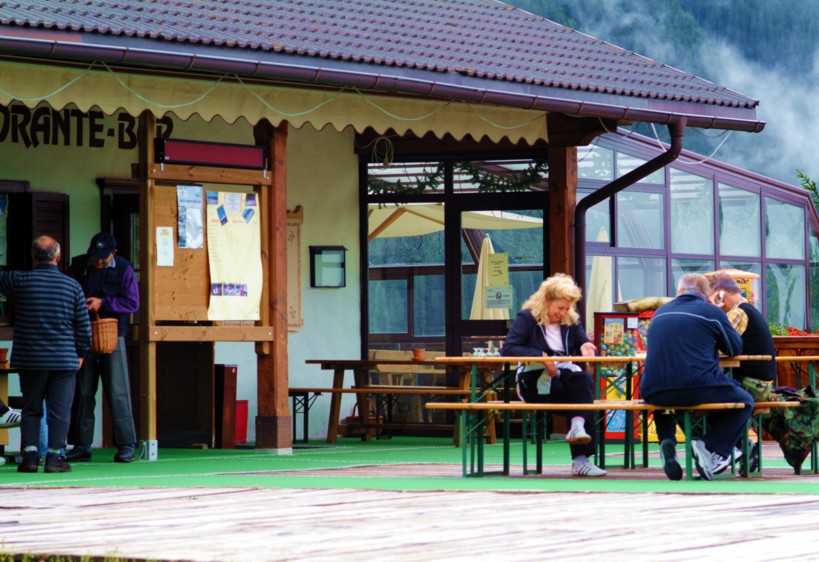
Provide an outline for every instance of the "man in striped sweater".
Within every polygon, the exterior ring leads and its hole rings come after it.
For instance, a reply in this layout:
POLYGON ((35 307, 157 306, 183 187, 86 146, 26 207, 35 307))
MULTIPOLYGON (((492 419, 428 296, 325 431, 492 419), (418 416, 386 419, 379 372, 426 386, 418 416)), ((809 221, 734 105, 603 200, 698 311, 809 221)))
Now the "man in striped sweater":
POLYGON ((44 398, 47 406, 48 450, 45 461, 45 472, 70 472, 71 468, 62 455, 66 442, 70 419, 76 374, 91 344, 91 329, 84 295, 79 283, 59 271, 57 265, 61 256, 59 243, 49 236, 40 236, 32 242, 32 255, 34 267, 31 271, 0 271, 0 290, 12 303, 15 319, 13 343, 10 365, 19 372, 24 405, 22 410, 21 439, 22 461, 18 467, 18 472, 37 472, 39 459, 37 450, 44 398))

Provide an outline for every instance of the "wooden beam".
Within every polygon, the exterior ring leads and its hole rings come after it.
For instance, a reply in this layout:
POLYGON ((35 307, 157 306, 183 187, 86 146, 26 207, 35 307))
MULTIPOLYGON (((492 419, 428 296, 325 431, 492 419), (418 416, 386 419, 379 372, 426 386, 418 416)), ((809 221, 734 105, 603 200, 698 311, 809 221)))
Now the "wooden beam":
MULTIPOLYGON (((139 178, 140 188, 140 261, 142 265, 140 275, 140 299, 141 305, 140 340, 139 344, 141 358, 140 363, 140 435, 143 440, 157 440, 157 428, 156 343, 149 338, 148 328, 154 322, 155 312, 154 292, 152 287, 153 269, 156 259, 153 213, 152 214, 154 182, 146 173, 139 178)), ((146 110, 139 117, 138 141, 139 151, 139 170, 147 170, 154 162, 154 152, 155 116, 146 110)))
POLYGON ((178 182, 237 184, 271 186, 271 175, 264 170, 253 170, 170 164, 160 164, 153 162, 146 167, 148 178, 156 180, 178 182))
POLYGON ((273 341, 273 328, 262 326, 185 326, 151 325, 147 335, 148 341, 155 342, 248 342, 273 341))
POLYGON ((556 113, 550 113, 547 118, 549 137, 549 147, 557 147, 585 146, 589 144, 598 136, 606 133, 615 131, 619 125, 628 123, 620 123, 616 121, 593 118, 578 118, 556 113))
POLYGON ((549 233, 551 262, 549 266, 549 273, 566 273, 571 275, 574 270, 573 265, 574 256, 573 251, 573 240, 574 214, 577 198, 577 150, 575 146, 568 147, 550 146, 548 153, 550 207, 549 212, 549 233))
POLYGON ((266 304, 272 336, 269 354, 258 354, 257 393, 258 415, 256 419, 256 449, 288 449, 292 447, 291 416, 288 401, 288 353, 287 308, 287 198, 286 167, 287 123, 283 122, 279 127, 274 128, 267 120, 258 123, 254 128, 255 143, 265 145, 269 147, 271 187, 266 198, 267 232, 266 251, 263 257, 267 265, 268 275, 267 300, 262 305, 266 304))

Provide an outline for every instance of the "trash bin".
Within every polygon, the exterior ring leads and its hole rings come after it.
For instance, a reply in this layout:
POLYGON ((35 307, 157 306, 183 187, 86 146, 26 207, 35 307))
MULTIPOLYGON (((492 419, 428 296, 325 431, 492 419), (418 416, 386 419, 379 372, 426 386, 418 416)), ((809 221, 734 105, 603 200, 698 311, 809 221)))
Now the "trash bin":
POLYGON ((248 400, 237 400, 235 406, 235 431, 234 435, 235 443, 247 443, 248 411, 248 400))

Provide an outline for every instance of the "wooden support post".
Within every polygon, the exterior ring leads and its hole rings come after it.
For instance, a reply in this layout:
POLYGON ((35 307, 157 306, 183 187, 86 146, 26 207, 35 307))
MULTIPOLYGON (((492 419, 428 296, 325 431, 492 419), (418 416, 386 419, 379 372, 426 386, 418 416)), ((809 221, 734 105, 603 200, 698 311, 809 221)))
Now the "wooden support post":
POLYGON ((272 176, 272 184, 263 200, 267 211, 267 222, 262 224, 267 237, 263 244, 263 256, 268 274, 266 291, 267 299, 261 305, 267 308, 267 313, 273 333, 272 341, 257 344, 258 364, 257 384, 258 414, 256 421, 256 449, 280 450, 292 448, 291 416, 288 401, 287 270, 287 212, 286 157, 287 123, 274 128, 267 120, 259 122, 254 128, 255 143, 267 146, 269 150, 269 171, 272 176))
POLYGON ((156 120, 153 114, 145 110, 139 117, 139 130, 138 134, 139 152, 140 207, 140 291, 141 315, 139 345, 141 358, 140 365, 140 414, 139 426, 141 439, 150 442, 157 442, 157 396, 156 373, 156 342, 149 337, 150 326, 155 323, 155 302, 152 284, 153 272, 156 262, 155 226, 151 210, 153 204, 154 180, 149 178, 148 171, 154 162, 154 141, 156 120))
POLYGON ((549 214, 550 263, 548 270, 550 274, 559 273, 573 274, 574 266, 573 241, 574 237, 573 226, 574 215, 577 199, 577 149, 573 146, 550 146, 548 150, 548 158, 550 205, 549 214))

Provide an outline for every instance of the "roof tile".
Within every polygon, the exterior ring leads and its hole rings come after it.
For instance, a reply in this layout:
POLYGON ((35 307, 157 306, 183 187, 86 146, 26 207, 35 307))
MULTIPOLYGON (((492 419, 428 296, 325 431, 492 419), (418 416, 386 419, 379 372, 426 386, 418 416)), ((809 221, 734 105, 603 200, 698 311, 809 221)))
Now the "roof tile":
POLYGON ((251 0, 133 0, 129 2, 74 0, 31 0, 26 3, 0 3, 0 25, 66 30, 71 29, 87 33, 216 46, 221 48, 283 52, 302 56, 479 76, 498 80, 650 98, 670 99, 730 106, 755 107, 756 100, 495 0, 269 0, 262 2, 251 0))

